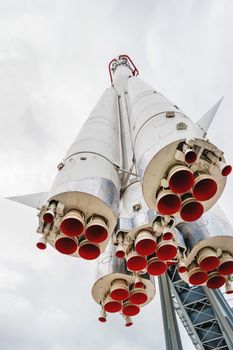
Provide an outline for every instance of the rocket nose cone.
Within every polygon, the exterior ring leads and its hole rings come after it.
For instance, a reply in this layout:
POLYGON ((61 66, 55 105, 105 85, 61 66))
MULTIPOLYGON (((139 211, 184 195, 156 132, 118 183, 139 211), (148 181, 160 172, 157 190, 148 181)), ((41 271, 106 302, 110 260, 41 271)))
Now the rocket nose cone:
POLYGON ((177 248, 173 242, 171 241, 162 241, 158 246, 157 252, 157 256, 159 259, 164 261, 168 260, 172 260, 177 254, 177 248))
POLYGON ((174 172, 171 176, 169 180, 169 186, 172 191, 179 194, 187 192, 190 190, 194 183, 194 176, 192 172, 187 168, 188 169, 183 169, 183 166, 181 169, 174 172))
POLYGON ((221 287, 225 284, 226 280, 226 278, 217 274, 213 274, 213 276, 210 276, 207 282, 207 287, 211 289, 216 289, 221 287))
POLYGON ((69 217, 64 219, 63 220, 60 226, 61 231, 68 236, 74 237, 77 236, 81 235, 84 229, 83 223, 77 219, 69 217))
POLYGON ((88 240, 95 243, 100 243, 106 240, 108 236, 108 232, 103 226, 99 225, 90 225, 86 230, 85 235, 88 240))
POLYGON ((81 257, 86 260, 93 260, 97 258, 100 254, 100 249, 98 245, 87 241, 82 241, 84 242, 81 242, 78 252, 80 256, 81 257))
POLYGON ((148 262, 147 269, 147 271, 150 275, 157 276, 161 275, 167 271, 167 264, 163 261, 156 259, 153 260, 148 262))
POLYGON ((65 254, 71 254, 75 253, 78 247, 77 243, 74 239, 67 237, 60 237, 62 238, 58 238, 55 243, 55 247, 60 253, 65 254))
POLYGON ((157 206, 159 212, 164 215, 170 215, 174 214, 179 211, 181 204, 181 199, 174 193, 172 193, 168 192, 168 193, 163 195, 158 201, 157 206))
POLYGON ((105 303, 104 307, 105 311, 106 311, 110 313, 115 313, 121 311, 122 307, 121 303, 117 301, 107 301, 109 302, 105 303))
POLYGON ((218 266, 220 261, 218 257, 216 256, 209 256, 205 258, 200 262, 200 268, 204 271, 210 271, 215 270, 218 266))
POLYGON ((204 201, 211 199, 216 193, 217 191, 217 184, 215 180, 209 177, 205 178, 204 178, 199 181, 198 182, 198 179, 193 188, 193 195, 197 200, 204 201))
POLYGON ((54 216, 50 213, 48 212, 44 214, 43 217, 44 222, 48 224, 52 223, 54 219, 54 216))
POLYGON ((180 215, 183 220, 187 222, 190 222, 195 221, 201 217, 204 211, 204 208, 202 204, 201 203, 194 200, 183 201, 182 207, 180 211, 180 215))

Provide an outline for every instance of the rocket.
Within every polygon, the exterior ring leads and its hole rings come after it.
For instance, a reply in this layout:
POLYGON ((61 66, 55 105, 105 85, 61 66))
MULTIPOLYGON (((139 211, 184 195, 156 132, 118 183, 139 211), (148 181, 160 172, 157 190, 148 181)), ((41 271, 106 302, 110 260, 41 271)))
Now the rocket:
POLYGON ((180 108, 160 93, 140 79, 137 67, 127 55, 120 55, 109 63, 109 71, 111 84, 102 95, 74 141, 59 164, 57 175, 49 192, 9 198, 38 209, 39 224, 37 231, 40 236, 37 247, 43 251, 48 244, 60 253, 89 260, 98 259, 96 280, 92 289, 92 296, 101 307, 99 321, 106 322, 107 313, 121 312, 127 327, 133 324, 131 317, 137 315, 143 306, 147 305, 155 295, 154 277, 164 274, 171 265, 176 265, 177 271, 185 282, 194 285, 205 285, 210 288, 218 288, 225 284, 228 291, 231 290, 230 282, 233 271, 233 229, 219 207, 216 204, 226 185, 227 176, 231 173, 232 167, 226 163, 223 152, 207 138, 208 130, 222 101, 220 100, 195 124, 180 108))

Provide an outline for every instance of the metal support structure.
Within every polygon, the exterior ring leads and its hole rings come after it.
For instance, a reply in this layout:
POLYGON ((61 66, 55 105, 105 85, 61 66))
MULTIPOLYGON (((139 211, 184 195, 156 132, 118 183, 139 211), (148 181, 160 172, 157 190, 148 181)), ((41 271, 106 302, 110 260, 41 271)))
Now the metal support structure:
POLYGON ((168 276, 165 274, 158 278, 159 282, 159 286, 160 294, 161 304, 163 319, 165 337, 166 347, 167 350, 181 350, 183 349, 181 340, 179 330, 175 313, 172 299, 168 276))
POLYGON ((204 288, 210 302, 218 319, 220 324, 225 338, 228 345, 229 349, 233 349, 233 313, 229 306, 229 305, 222 294, 220 290, 211 290, 207 288, 204 288))
POLYGON ((193 344, 197 350, 233 350, 233 345, 232 343, 233 339, 232 335, 233 325, 233 316, 232 311, 221 292, 219 290, 214 292, 206 288, 199 286, 195 287, 191 287, 181 279, 175 266, 169 268, 168 272, 174 308, 181 320, 193 344))

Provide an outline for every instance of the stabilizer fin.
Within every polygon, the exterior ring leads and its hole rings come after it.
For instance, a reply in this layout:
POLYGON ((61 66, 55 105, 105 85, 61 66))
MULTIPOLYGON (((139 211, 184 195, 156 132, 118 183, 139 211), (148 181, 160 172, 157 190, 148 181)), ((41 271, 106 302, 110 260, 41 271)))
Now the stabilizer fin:
POLYGON ((6 198, 8 199, 33 208, 39 209, 44 205, 48 198, 48 192, 39 192, 41 193, 37 193, 19 196, 9 197, 6 198))
POLYGON ((213 105, 211 109, 201 118, 200 119, 196 124, 200 127, 203 132, 203 134, 204 138, 207 134, 209 128, 214 119, 215 116, 222 101, 224 97, 223 97, 214 105, 213 105))

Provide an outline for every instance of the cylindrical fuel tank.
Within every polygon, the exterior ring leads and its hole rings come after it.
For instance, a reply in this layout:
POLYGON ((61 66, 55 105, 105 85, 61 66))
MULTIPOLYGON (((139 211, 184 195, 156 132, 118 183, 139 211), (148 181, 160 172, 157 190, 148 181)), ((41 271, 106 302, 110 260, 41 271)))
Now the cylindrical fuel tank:
MULTIPOLYGON (((197 283, 198 284, 209 284, 210 288, 215 285, 213 282, 209 282, 214 274, 215 280, 220 279, 224 285, 224 278, 233 273, 233 228, 219 206, 216 205, 203 215, 200 219, 193 223, 188 223, 182 222, 177 225, 177 228, 184 238, 187 248, 185 262, 188 267, 189 273, 180 275, 183 279, 192 283, 192 276, 199 276, 202 283, 197 283)), ((195 280, 198 282, 198 278, 195 280)))
POLYGON ((222 151, 202 137, 203 132, 198 125, 193 122, 175 105, 160 93, 156 91, 137 77, 130 77, 128 81, 128 97, 130 125, 137 167, 141 181, 143 194, 147 205, 165 215, 180 215, 184 221, 194 221, 202 215, 203 211, 211 208, 220 196, 225 186, 226 177, 222 175, 219 162, 224 160, 222 151), (184 193, 189 193, 188 197, 183 197, 184 193), (216 162, 210 160, 211 156, 216 162))
POLYGON ((76 245, 77 249, 68 255, 80 256, 92 259, 98 255, 104 250, 107 244, 116 224, 118 211, 120 186, 120 180, 117 169, 120 165, 121 155, 120 156, 119 135, 118 104, 115 90, 112 87, 106 90, 84 124, 76 139, 69 149, 64 160, 59 166, 59 170, 49 194, 49 202, 59 203, 60 207, 63 205, 63 211, 55 214, 50 233, 47 237, 49 243, 56 247, 60 252, 66 252, 59 249, 60 245, 76 245), (91 249, 97 251, 94 255, 90 253, 91 249))

